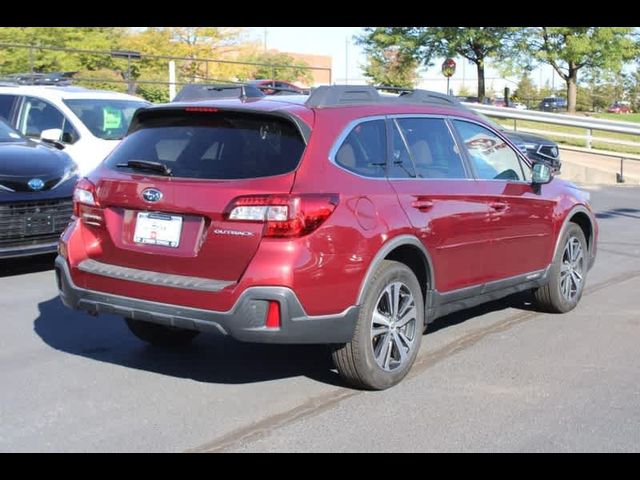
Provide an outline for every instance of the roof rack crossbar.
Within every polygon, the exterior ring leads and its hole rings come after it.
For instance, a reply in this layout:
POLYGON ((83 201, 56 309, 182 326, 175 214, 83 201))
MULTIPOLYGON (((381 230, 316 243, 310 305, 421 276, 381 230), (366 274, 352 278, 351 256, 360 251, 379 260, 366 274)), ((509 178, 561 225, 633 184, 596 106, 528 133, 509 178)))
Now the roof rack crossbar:
POLYGON ((307 107, 316 108, 363 104, 390 103, 408 103, 427 104, 437 106, 461 107, 459 100, 452 96, 426 90, 400 87, 363 85, 334 85, 318 87, 312 91, 306 103, 307 107), (380 95, 378 91, 386 90, 399 93, 398 97, 380 95))

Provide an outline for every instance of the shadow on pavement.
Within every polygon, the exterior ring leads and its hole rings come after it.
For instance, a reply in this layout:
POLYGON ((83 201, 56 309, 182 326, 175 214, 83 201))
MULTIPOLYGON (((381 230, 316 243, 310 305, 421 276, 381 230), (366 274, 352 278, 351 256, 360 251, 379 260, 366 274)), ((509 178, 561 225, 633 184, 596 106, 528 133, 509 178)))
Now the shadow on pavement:
POLYGON ((502 310, 510 308, 527 311, 538 311, 535 306, 533 297, 530 292, 523 292, 508 296, 502 299, 483 304, 466 310, 459 311, 437 319, 427 327, 427 335, 451 326, 453 326, 475 317, 502 310))
POLYGON ((54 269, 54 262, 56 254, 48 254, 29 257, 21 257, 4 260, 0 259, 0 278, 18 275, 33 273, 50 270, 54 269))
POLYGON ((596 213, 596 217, 599 219, 604 219, 614 217, 616 216, 621 217, 626 217, 631 218, 640 219, 640 215, 637 214, 640 213, 640 209, 630 208, 617 208, 596 213))
MULTIPOLYGON (((229 338, 210 334, 201 334, 188 346, 170 349, 150 346, 132 335, 121 318, 109 315, 93 316, 65 308, 57 296, 39 304, 39 315, 34 322, 35 333, 48 345, 55 349, 95 360, 166 375, 209 383, 238 384, 253 383, 302 376, 324 383, 339 386, 345 386, 334 369, 327 346, 317 345, 275 345, 242 343, 229 338)), ((455 325, 477 316, 509 308, 532 310, 531 295, 525 293, 512 296, 440 318, 428 326, 427 334, 455 325)))
POLYGON ((39 304, 39 315, 34 322, 35 333, 48 345, 55 349, 95 360, 166 375, 210 383, 237 384, 253 383, 291 377, 304 376, 323 383, 345 386, 333 368, 328 347, 315 345, 274 345, 241 343, 215 334, 200 334, 190 345, 181 348, 165 349, 151 346, 139 340, 131 334, 121 318, 109 315, 94 317, 82 312, 68 309, 56 297, 39 304))

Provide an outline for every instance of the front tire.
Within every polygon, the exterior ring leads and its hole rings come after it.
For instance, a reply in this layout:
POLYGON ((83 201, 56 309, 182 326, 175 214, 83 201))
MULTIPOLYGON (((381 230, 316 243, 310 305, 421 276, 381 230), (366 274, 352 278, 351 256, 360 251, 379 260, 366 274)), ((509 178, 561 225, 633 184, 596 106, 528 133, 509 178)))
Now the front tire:
POLYGON ((354 387, 373 390, 381 390, 386 389, 398 383, 406 376, 414 362, 420 347, 425 321, 422 289, 413 271, 403 264, 395 261, 384 260, 368 282, 353 337, 351 342, 336 347, 332 354, 335 366, 343 379, 354 387))
POLYGON ((200 333, 194 330, 190 330, 167 326, 136 320, 129 318, 124 319, 130 331, 139 339, 156 346, 169 347, 183 346, 189 343, 200 333))
POLYGON ((588 269, 588 249, 586 240, 582 229, 576 223, 570 223, 563 236, 549 273, 549 279, 547 284, 537 289, 534 294, 539 306, 545 311, 552 313, 565 313, 576 307, 583 293, 588 269))

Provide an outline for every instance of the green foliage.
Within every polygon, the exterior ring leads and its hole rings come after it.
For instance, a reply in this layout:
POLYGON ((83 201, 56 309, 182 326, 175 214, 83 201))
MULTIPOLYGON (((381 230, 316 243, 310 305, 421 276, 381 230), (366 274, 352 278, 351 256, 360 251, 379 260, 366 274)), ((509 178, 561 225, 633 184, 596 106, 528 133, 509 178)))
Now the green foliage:
POLYGON ((633 28, 627 27, 531 27, 518 30, 516 39, 511 45, 512 58, 517 58, 521 64, 530 67, 534 61, 550 64, 567 84, 568 110, 574 113, 576 106, 578 71, 585 70, 595 74, 620 70, 624 62, 634 58, 637 53, 637 46, 632 37, 633 28))
POLYGON ((153 103, 165 103, 169 102, 169 89, 167 85, 142 83, 137 86, 136 90, 136 94, 144 99, 153 103))
POLYGON ((457 95, 460 96, 471 96, 471 92, 468 87, 465 86, 467 85, 462 84, 458 90, 457 95))
POLYGON ((313 74, 306 62, 295 59, 285 53, 264 51, 248 54, 240 57, 240 61, 263 64, 269 64, 266 66, 255 65, 251 66, 243 66, 242 71, 238 72, 237 77, 240 80, 255 79, 275 79, 290 82, 295 82, 297 81, 309 84, 313 82, 313 74))
POLYGON ((357 40, 364 48, 370 62, 365 68, 365 74, 379 83, 390 76, 388 69, 392 72, 394 78, 411 78, 411 74, 415 75, 416 66, 430 66, 435 58, 441 57, 460 56, 476 64, 478 71, 478 95, 483 98, 485 94, 484 77, 485 60, 491 56, 502 57, 503 48, 514 33, 515 29, 508 27, 367 27, 357 40), (390 50, 397 62, 392 69, 385 66, 390 50))
MULTIPOLYGON (((109 50, 116 47, 125 33, 125 29, 109 27, 2 27, 0 31, 0 43, 24 44, 92 50, 109 50)), ((94 70, 102 68, 114 68, 113 60, 110 56, 98 55, 87 53, 76 53, 61 51, 47 51, 34 48, 31 52, 27 49, 19 48, 1 48, 0 49, 0 73, 20 73, 30 71, 32 66, 35 72, 94 70)))
POLYGON ((127 85, 121 82, 124 80, 121 74, 108 69, 99 69, 97 70, 86 70, 78 72, 74 77, 74 84, 92 89, 98 89, 115 91, 123 93, 127 92, 127 85))
POLYGON ((417 61, 412 58, 405 56, 397 49, 390 47, 376 54, 373 54, 368 57, 368 63, 364 71, 365 76, 371 79, 374 84, 398 87, 414 87, 417 79, 416 70, 417 61))
POLYGON ((538 90, 531 79, 526 73, 521 78, 516 89, 514 90, 513 97, 518 97, 516 98, 523 102, 528 102, 533 99, 537 99, 539 95, 538 90))

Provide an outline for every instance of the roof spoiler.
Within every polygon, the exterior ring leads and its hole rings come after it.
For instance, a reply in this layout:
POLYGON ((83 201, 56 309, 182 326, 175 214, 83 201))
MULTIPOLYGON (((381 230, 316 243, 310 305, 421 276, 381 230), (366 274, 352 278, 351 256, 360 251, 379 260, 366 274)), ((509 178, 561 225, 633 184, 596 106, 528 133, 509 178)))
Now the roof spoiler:
POLYGON ((173 102, 184 102, 215 99, 236 98, 244 99, 251 98, 261 98, 266 95, 260 89, 255 86, 241 83, 236 84, 231 83, 227 84, 188 84, 183 87, 173 100, 173 102))

